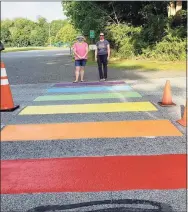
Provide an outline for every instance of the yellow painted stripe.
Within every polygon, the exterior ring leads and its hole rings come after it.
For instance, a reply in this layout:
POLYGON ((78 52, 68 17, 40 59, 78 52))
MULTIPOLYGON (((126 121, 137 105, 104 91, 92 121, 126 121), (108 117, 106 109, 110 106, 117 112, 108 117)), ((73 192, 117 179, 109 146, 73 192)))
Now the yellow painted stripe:
POLYGON ((127 102, 125 103, 114 103, 94 104, 86 104, 66 105, 58 105, 38 106, 29 106, 22 110, 20 114, 18 115, 26 115, 53 114, 57 114, 76 113, 96 113, 115 112, 128 112, 133 111, 137 112, 142 111, 157 111, 157 109, 152 103, 148 102, 127 102))

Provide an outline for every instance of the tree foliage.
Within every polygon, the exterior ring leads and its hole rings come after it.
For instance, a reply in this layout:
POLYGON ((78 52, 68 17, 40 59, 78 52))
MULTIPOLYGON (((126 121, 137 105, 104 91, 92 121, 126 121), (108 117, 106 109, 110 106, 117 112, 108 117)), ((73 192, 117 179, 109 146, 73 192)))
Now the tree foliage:
POLYGON ((77 32, 71 24, 69 24, 65 25, 63 28, 62 27, 59 31, 56 37, 56 41, 60 40, 65 43, 67 42, 72 44, 74 41, 75 39, 76 41, 76 37, 78 34, 77 32))
POLYGON ((87 1, 89 2, 81 1, 62 1, 63 8, 67 16, 71 21, 74 26, 87 36, 90 30, 95 30, 97 36, 101 30, 105 33, 107 38, 110 42, 112 48, 115 55, 122 58, 127 58, 135 56, 141 56, 153 58, 163 55, 165 59, 175 60, 185 58, 185 50, 187 31, 186 25, 187 21, 187 6, 185 2, 182 2, 182 10, 178 12, 175 16, 168 17, 168 7, 171 3, 168 1, 87 1), (177 52, 173 51, 172 44, 175 45, 177 52), (171 50, 172 54, 169 53, 171 50))
POLYGON ((17 47, 36 46, 42 46, 49 45, 51 40, 52 45, 56 42, 69 42, 70 38, 72 39, 72 36, 75 36, 75 31, 74 27, 70 24, 69 24, 67 20, 54 20, 50 23, 48 23, 46 19, 42 17, 38 17, 37 21, 35 22, 32 21, 24 18, 17 18, 13 20, 6 19, 1 21, 1 41, 3 42, 5 46, 17 47), (68 32, 69 36, 66 36, 68 32))
POLYGON ((167 15, 167 9, 168 2, 164 1, 164 2, 133 1, 86 1, 88 2, 82 1, 62 1, 63 8, 66 14, 71 20, 75 27, 81 30, 88 35, 90 29, 94 29, 96 32, 103 31, 105 27, 114 24, 126 23, 135 26, 139 26, 143 25, 147 23, 148 17, 147 8, 152 8, 153 14, 163 15, 167 15))

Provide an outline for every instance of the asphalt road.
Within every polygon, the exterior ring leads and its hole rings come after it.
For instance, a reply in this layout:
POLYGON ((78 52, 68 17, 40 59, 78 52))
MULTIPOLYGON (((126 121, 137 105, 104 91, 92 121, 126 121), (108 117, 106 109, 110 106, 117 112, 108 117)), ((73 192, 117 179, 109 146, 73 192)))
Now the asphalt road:
MULTIPOLYGON (((10 84, 13 85, 48 83, 53 83, 65 81, 72 82, 74 79, 74 63, 70 54, 69 50, 65 49, 59 50, 52 50, 44 51, 38 50, 22 52, 2 53, 1 57, 3 62, 5 63, 6 69, 9 79, 10 84)), ((151 78, 158 78, 181 77, 185 77, 185 73, 173 72, 169 70, 168 72, 152 71, 144 71, 140 72, 137 70, 126 71, 122 69, 117 70, 110 68, 108 72, 108 80, 119 80, 123 79, 130 80, 147 80, 151 78)), ((85 80, 90 81, 95 81, 99 79, 98 71, 97 66, 87 66, 85 73, 85 80)))
MULTIPOLYGON (((68 50, 62 50, 56 51, 37 51, 10 53, 2 54, 2 58, 5 64, 12 90, 13 96, 15 103, 20 105, 19 109, 10 113, 1 113, 1 124, 6 127, 7 125, 53 123, 69 123, 92 122, 136 120, 159 120, 168 119, 184 135, 179 137, 173 136, 136 137, 130 138, 111 138, 81 139, 71 140, 67 139, 61 140, 31 140, 26 142, 20 141, 10 141, 1 143, 1 157, 3 161, 26 159, 55 158, 94 157, 99 156, 103 157, 108 156, 132 156, 173 155, 186 153, 186 130, 175 122, 181 117, 186 97, 186 79, 184 73, 150 72, 129 71, 109 69, 109 80, 125 80, 127 84, 142 95, 142 98, 99 99, 64 101, 57 101, 37 102, 33 100, 39 96, 47 95, 47 89, 51 88, 56 82, 72 82, 74 78, 74 64, 71 60, 68 50), (101 113, 71 114, 33 115, 22 116, 18 114, 27 106, 52 105, 58 105, 106 103, 137 102, 140 101, 150 101, 157 109, 157 111, 101 113), (173 100, 177 106, 165 108, 156 104, 161 100, 165 83, 167 79, 171 81, 173 100)), ((173 189, 154 189, 141 189, 109 191, 89 192, 53 192, 6 194, 2 194, 1 201, 1 211, 3 212, 56 211, 75 211, 122 212, 186 212, 186 190, 181 188, 173 189)), ((86 67, 86 77, 87 81, 94 81, 98 80, 98 73, 96 67, 86 67)), ((76 167, 79 173, 83 171, 76 167)))

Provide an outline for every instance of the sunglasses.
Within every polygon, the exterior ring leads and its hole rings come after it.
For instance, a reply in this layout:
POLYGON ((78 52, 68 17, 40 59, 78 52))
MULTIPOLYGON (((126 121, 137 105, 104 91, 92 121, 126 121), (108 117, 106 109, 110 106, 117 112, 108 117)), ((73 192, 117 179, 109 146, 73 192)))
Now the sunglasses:
POLYGON ((103 36, 105 35, 101 35, 99 36, 103 36))

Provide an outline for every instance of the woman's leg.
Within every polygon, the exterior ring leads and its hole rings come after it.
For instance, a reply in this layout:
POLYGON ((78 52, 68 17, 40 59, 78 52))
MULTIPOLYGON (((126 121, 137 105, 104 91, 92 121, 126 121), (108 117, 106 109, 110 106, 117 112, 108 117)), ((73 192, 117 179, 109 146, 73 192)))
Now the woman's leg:
POLYGON ((104 79, 107 79, 107 70, 108 72, 107 68, 108 70, 107 63, 108 63, 107 58, 109 56, 105 55, 103 57, 103 65, 104 75, 104 79))
POLYGON ((81 82, 84 81, 84 73, 86 64, 86 60, 82 60, 82 63, 80 69, 81 78, 81 82))
POLYGON ((83 81, 84 75, 84 68, 86 67, 82 66, 80 68, 81 81, 83 81))
POLYGON ((103 75, 102 66, 101 56, 99 56, 97 57, 98 67, 100 80, 103 79, 103 75))
POLYGON ((80 66, 76 66, 75 75, 76 79, 75 82, 78 82, 80 69, 80 66))
POLYGON ((80 69, 79 61, 75 61, 75 76, 76 78, 74 82, 78 82, 80 69))

